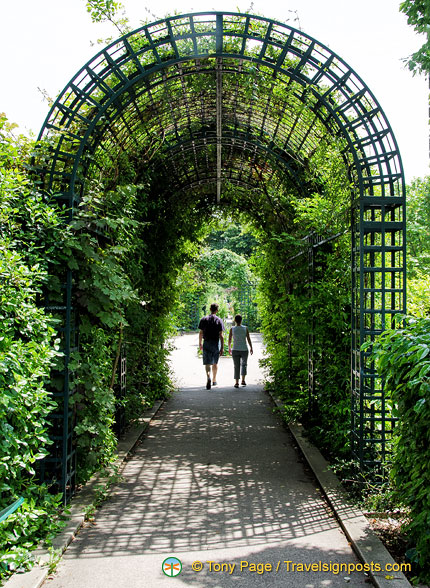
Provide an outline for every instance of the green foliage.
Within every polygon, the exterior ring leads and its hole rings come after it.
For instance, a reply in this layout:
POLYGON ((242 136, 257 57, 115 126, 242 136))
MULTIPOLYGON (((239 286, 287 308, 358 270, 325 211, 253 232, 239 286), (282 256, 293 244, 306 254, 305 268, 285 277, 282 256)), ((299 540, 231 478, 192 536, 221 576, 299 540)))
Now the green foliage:
MULTIPOLYGON (((126 412, 127 420, 131 420, 145 408, 152 406, 155 400, 166 397, 172 389, 169 365, 167 361, 170 351, 166 338, 171 334, 171 323, 168 315, 152 315, 149 309, 138 304, 133 304, 128 309, 127 315, 130 326, 126 329, 125 336, 127 343, 127 397, 122 401, 126 412)), ((169 310, 173 310, 169 305, 169 310)))
POLYGON ((334 234, 338 232, 344 232, 349 225, 350 203, 350 194, 351 184, 342 154, 342 144, 340 140, 329 140, 322 141, 311 157, 309 163, 312 169, 318 169, 317 177, 313 178, 317 189, 305 197, 295 195, 290 199, 295 211, 294 223, 302 234, 316 232, 320 234, 334 234))
POLYGON ((420 179, 415 179, 407 189, 407 267, 408 271, 407 298, 409 312, 414 316, 421 317, 430 315, 430 284, 429 280, 430 266, 430 176, 420 179))
POLYGON ((428 467, 430 458, 430 318, 406 318, 403 325, 396 329, 383 333, 373 347, 372 355, 378 372, 385 380, 387 403, 393 405, 393 414, 400 417, 395 430, 395 449, 393 457, 392 476, 395 483, 395 493, 410 510, 411 518, 407 528, 413 545, 413 559, 417 565, 421 581, 428 582, 430 578, 430 535, 429 531, 430 511, 430 471, 428 467))
POLYGON ((330 247, 315 254, 315 283, 309 285, 307 271, 307 254, 300 256, 290 263, 287 272, 281 272, 282 260, 286 258, 293 241, 286 236, 284 242, 277 238, 266 243, 263 255, 256 259, 257 269, 260 275, 259 288, 259 306, 268 355, 266 364, 269 369, 270 386, 294 409, 295 417, 300 419, 306 425, 313 440, 323 449, 333 455, 347 455, 349 446, 349 349, 350 341, 349 278, 349 240, 345 237, 330 247), (314 391, 310 395, 308 387, 308 355, 310 336, 313 343, 312 359, 314 366, 314 391))
POLYGON ((405 0, 400 3, 400 11, 407 15, 409 25, 413 26, 416 33, 426 35, 426 40, 418 51, 414 52, 406 61, 410 70, 414 73, 425 73, 430 71, 430 46, 429 42, 430 12, 430 8, 428 0, 405 0))
POLYGON ((70 226, 72 231, 65 246, 69 267, 73 270, 79 270, 77 286, 77 302, 106 327, 114 328, 125 322, 124 309, 130 302, 136 300, 137 296, 128 277, 123 268, 123 260, 130 248, 128 241, 132 238, 138 224, 131 216, 134 212, 135 190, 122 188, 115 192, 104 193, 101 185, 93 184, 80 203, 78 212, 70 226))
POLYGON ((171 317, 172 326, 176 329, 193 330, 197 329, 200 319, 203 314, 204 296, 205 289, 203 284, 201 283, 197 269, 193 263, 189 262, 184 265, 180 274, 178 275, 176 284, 178 293, 176 307, 172 310, 171 317))
POLYGON ((87 0, 86 2, 87 10, 90 14, 93 22, 100 22, 106 19, 112 19, 115 15, 117 11, 123 7, 122 4, 113 0, 87 0))
POLYGON ((202 315, 208 315, 210 311, 210 305, 215 302, 219 307, 218 316, 225 322, 228 317, 231 313, 232 307, 228 300, 225 287, 213 282, 207 282, 204 294, 200 299, 203 304, 202 307, 202 315))
POLYGON ((75 430, 77 437, 78 465, 78 481, 87 480, 95 470, 107 465, 113 456, 116 445, 116 439, 113 429, 115 410, 115 397, 111 382, 114 363, 111 334, 99 326, 91 325, 87 317, 81 324, 80 329, 81 340, 79 353, 76 353, 70 367, 77 372, 78 376, 75 381, 76 390, 72 397, 72 403, 76 406, 77 423, 75 430))
POLYGON ((415 179, 410 186, 407 187, 407 204, 408 208, 407 223, 408 270, 409 274, 414 278, 419 271, 426 272, 430 270, 430 177, 426 177, 421 179, 415 179))
POLYGON ((50 442, 48 433, 49 417, 54 404, 45 384, 51 368, 58 355, 58 344, 56 340, 53 320, 40 308, 40 296, 47 279, 48 263, 58 249, 58 244, 63 238, 61 215, 32 188, 23 165, 32 147, 28 140, 13 135, 13 128, 2 114, 0 120, 0 358, 0 511, 22 495, 25 499, 24 504, 4 522, 0 523, 0 577, 12 570, 30 565, 28 552, 39 540, 48 536, 56 526, 54 514, 60 497, 49 496, 46 486, 36 486, 34 482, 35 470, 39 461, 47 455, 50 442))
POLYGON ((335 459, 331 465, 331 469, 342 481, 343 486, 347 489, 348 493, 361 508, 366 511, 376 511, 379 513, 399 512, 401 504, 396 496, 392 480, 388 474, 388 468, 385 467, 382 474, 377 474, 373 471, 362 470, 358 461, 347 458, 340 459, 335 459))
POLYGON ((124 186, 108 193, 99 181, 91 181, 88 189, 81 201, 73 219, 69 225, 61 256, 70 268, 75 271, 75 304, 79 310, 80 322, 80 346, 71 359, 70 368, 75 375, 71 384, 72 394, 71 401, 75 408, 78 461, 78 481, 86 481, 96 469, 104 466, 112 460, 116 444, 116 438, 113 430, 117 402, 114 391, 115 377, 115 360, 123 329, 126 324, 126 308, 137 300, 138 296, 124 267, 125 261, 131 249, 129 242, 140 225, 133 217, 135 211, 136 187, 124 186))
POLYGON ((205 252, 195 261, 197 269, 206 280, 221 284, 219 285, 238 287, 249 282, 251 277, 247 262, 243 257, 227 249, 218 249, 205 252))
POLYGON ((76 271, 75 295, 80 317, 80 350, 74 355, 70 368, 75 372, 73 400, 77 421, 75 431, 77 436, 79 480, 85 480, 97 469, 109 463, 113 457, 116 444, 114 430, 116 414, 119 409, 124 410, 127 420, 134 418, 157 399, 166 395, 171 387, 166 360, 168 353, 165 341, 170 332, 168 316, 175 301, 174 286, 177 274, 177 264, 181 264, 188 255, 187 240, 177 246, 177 240, 183 239, 163 217, 155 202, 149 203, 146 183, 121 183, 123 178, 129 181, 133 168, 128 159, 124 157, 115 173, 120 184, 110 191, 99 180, 92 181, 70 226, 71 234, 65 244, 64 251, 70 267, 76 271), (125 397, 118 398, 115 391, 117 377, 116 369, 122 344, 127 346, 127 392, 125 397))
POLYGON ((111 22, 117 29, 122 36, 124 34, 130 29, 128 20, 123 11, 124 7, 121 3, 114 0, 86 0, 86 4, 87 12, 90 14, 92 22, 96 23, 107 22, 111 22), (118 16, 119 11, 122 11, 122 15, 118 16))
POLYGON ((244 257, 245 259, 249 259, 257 245, 257 240, 250 228, 229 222, 227 224, 222 223, 220 228, 214 228, 205 240, 206 245, 212 250, 226 249, 244 257))
POLYGON ((210 304, 215 301, 219 306, 219 316, 224 319, 231 315, 240 312, 244 315, 244 320, 252 330, 258 328, 258 319, 255 307, 251 304, 244 304, 243 293, 248 288, 251 292, 251 299, 255 292, 255 284, 256 278, 251 269, 249 258, 252 251, 257 245, 256 237, 248 229, 231 223, 229 219, 217 218, 206 227, 207 231, 212 228, 203 241, 204 245, 203 250, 195 249, 193 253, 194 260, 185 265, 182 273, 178 276, 177 283, 180 292, 179 297, 178 307, 173 319, 176 325, 196 330, 200 318, 209 311, 210 304))
POLYGON ((65 524, 65 520, 60 511, 61 496, 49 494, 46 487, 29 483, 26 489, 26 499, 19 509, 12 514, 4 521, 0 523, 0 539, 2 547, 0 554, 0 578, 4 578, 16 571, 22 572, 31 568, 34 563, 31 552, 36 548, 39 542, 43 542, 47 546, 51 545, 53 539, 58 532, 65 524))
POLYGON ((407 292, 408 312, 415 317, 421 317, 430 316, 430 274, 417 271, 413 277, 409 278, 407 285, 407 292))

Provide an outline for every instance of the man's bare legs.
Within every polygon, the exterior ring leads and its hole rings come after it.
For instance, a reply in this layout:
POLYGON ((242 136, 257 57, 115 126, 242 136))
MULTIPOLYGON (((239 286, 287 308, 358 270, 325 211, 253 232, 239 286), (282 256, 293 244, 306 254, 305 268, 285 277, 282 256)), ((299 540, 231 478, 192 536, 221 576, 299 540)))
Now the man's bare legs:
POLYGON ((212 367, 212 383, 215 384, 216 384, 217 380, 216 379, 217 374, 218 366, 217 364, 213 364, 212 367))
POLYGON ((212 383, 214 384, 218 383, 216 381, 218 366, 217 364, 212 364, 214 365, 205 365, 205 368, 207 380, 209 383, 211 379, 211 366, 212 368, 212 383))

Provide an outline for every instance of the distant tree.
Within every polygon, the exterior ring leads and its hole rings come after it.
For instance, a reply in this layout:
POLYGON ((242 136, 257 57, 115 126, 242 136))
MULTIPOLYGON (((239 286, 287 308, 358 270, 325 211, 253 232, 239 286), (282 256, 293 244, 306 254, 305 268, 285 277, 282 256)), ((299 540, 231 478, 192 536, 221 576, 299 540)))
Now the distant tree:
POLYGON ((417 272, 430 273, 430 176, 414 180, 407 190, 407 204, 408 208, 407 221, 407 226, 408 266, 409 273, 413 278, 417 272))
POLYGON ((430 316, 430 176, 416 179, 407 188, 407 267, 408 271, 407 294, 408 313, 418 317, 430 316))
POLYGON ((257 241, 253 234, 240 225, 234 224, 229 224, 228 226, 213 230, 206 239, 206 243, 211 250, 227 249, 239 255, 249 258, 256 247, 257 241))
POLYGON ((203 253, 195 263, 196 266, 201 275, 201 279, 211 282, 216 283, 225 287, 239 287, 247 283, 251 280, 251 274, 245 258, 228 249, 214 249, 203 253))
POLYGON ((406 0, 400 3, 400 11, 407 15, 408 19, 408 24, 412 26, 417 33, 426 35, 425 41, 418 51, 412 54, 407 60, 409 68, 414 74, 430 72, 430 43, 429 39, 430 25, 430 0, 406 0))

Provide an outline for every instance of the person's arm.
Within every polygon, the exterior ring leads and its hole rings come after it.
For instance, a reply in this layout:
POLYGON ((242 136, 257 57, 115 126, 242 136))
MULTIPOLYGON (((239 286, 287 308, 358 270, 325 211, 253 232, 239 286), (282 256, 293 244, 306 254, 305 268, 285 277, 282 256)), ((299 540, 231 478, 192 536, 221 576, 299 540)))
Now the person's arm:
POLYGON ((200 330, 199 333, 199 346, 200 350, 203 350, 203 330, 200 330))
POLYGON ((248 329, 247 327, 246 336, 247 340, 249 344, 251 356, 253 354, 253 350, 252 343, 250 338, 250 334, 248 329))
POLYGON ((231 328, 229 332, 228 347, 229 353, 231 356, 232 352, 231 346, 232 338, 232 329, 231 328))
POLYGON ((224 349, 224 337, 222 329, 219 334, 220 342, 221 342, 220 355, 223 355, 224 349))

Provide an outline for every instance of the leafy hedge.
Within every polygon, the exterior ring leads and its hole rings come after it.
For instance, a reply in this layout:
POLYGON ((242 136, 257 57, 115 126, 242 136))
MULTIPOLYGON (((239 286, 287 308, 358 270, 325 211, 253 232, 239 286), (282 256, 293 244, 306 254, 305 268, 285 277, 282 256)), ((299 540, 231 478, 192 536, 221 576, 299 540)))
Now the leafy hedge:
POLYGON ((58 348, 53 321, 40 307, 41 292, 48 279, 48 263, 55 256, 63 236, 61 214, 35 190, 29 181, 23 163, 27 159, 31 144, 22 137, 13 137, 13 126, 8 123, 4 115, 0 115, 0 424, 0 510, 7 507, 19 496, 23 496, 25 500, 21 508, 0 525, 0 577, 9 571, 26 565, 28 558, 27 549, 43 537, 47 538, 57 528, 56 515, 60 497, 49 495, 47 486, 35 484, 35 469, 37 462, 47 455, 50 443, 48 433, 49 415, 54 405, 45 384, 51 368, 58 355, 58 348))
POLYGON ((314 442, 333 456, 346 456, 349 450, 350 410, 350 235, 344 232, 348 225, 349 197, 349 183, 346 177, 344 164, 338 151, 340 145, 326 141, 321 143, 312 158, 308 178, 309 184, 314 183, 315 191, 310 197, 304 197, 290 186, 275 192, 269 184, 266 189, 267 200, 277 203, 272 212, 266 211, 266 222, 257 231, 261 246, 254 259, 259 281, 259 309, 268 353, 267 364, 270 384, 285 401, 289 418, 298 418, 306 425, 314 442), (313 248, 314 264, 314 279, 310 279, 307 235, 319 234, 318 240, 323 241, 322 235, 330 239, 325 245, 313 248), (313 347, 314 391, 309 394, 308 375, 308 352, 310 339, 313 347))
POLYGON ((416 563, 421 581, 430 582, 430 391, 430 318, 407 318, 403 327, 383 333, 373 347, 373 355, 378 372, 385 378, 386 392, 394 408, 393 412, 399 419, 395 432, 392 474, 398 498, 410 509, 410 521, 407 527, 412 546, 407 555, 416 563))
POLYGON ((282 260, 286 258, 290 246, 286 238, 284 246, 277 240, 267 243, 258 264, 261 277, 259 284, 259 308, 262 319, 262 328, 267 345, 268 357, 267 362, 270 384, 285 401, 289 418, 298 418, 305 424, 313 440, 321 448, 333 455, 344 456, 348 455, 350 423, 349 415, 350 405, 349 396, 350 322, 348 239, 344 238, 325 251, 321 250, 315 255, 316 281, 312 286, 308 280, 307 254, 303 254, 289 264, 287 273, 282 271, 282 260), (314 392, 309 395, 308 376, 308 352, 310 335, 313 339, 314 392))
POLYGON ((109 166, 103 179, 88 177, 88 188, 71 223, 67 224, 58 205, 39 193, 29 179, 25 167, 31 156, 32 142, 12 136, 13 127, 2 116, 0 131, 1 216, 0 259, 1 299, 0 352, 0 510, 9 505, 19 496, 25 496, 24 505, 0 525, 0 569, 2 575, 29 563, 29 551, 43 538, 47 539, 56 529, 61 496, 50 496, 48 486, 37 484, 34 465, 49 453, 49 415, 56 407, 48 386, 62 386, 51 377, 51 368, 62 364, 55 328, 61 317, 51 317, 43 311, 44 296, 48 291, 50 304, 60 301, 65 266, 74 271, 74 306, 78 310, 80 334, 79 349, 71 358, 73 402, 76 416, 75 430, 78 454, 78 478, 82 483, 112 459, 116 444, 114 428, 116 412, 120 405, 129 419, 134 418, 156 399, 167 394, 171 388, 167 358, 169 350, 166 341, 171 331, 169 314, 176 302, 176 281, 179 269, 190 257, 188 241, 200 230, 192 200, 186 208, 174 201, 167 203, 150 197, 148 184, 136 182, 133 165, 126 156, 114 171, 115 181, 111 182, 109 166), (123 342, 127 345, 127 396, 119 399, 114 392, 118 351, 123 342), (183 225, 188 220, 188 231, 177 232, 175 221, 182 216, 183 225))

